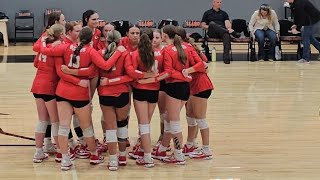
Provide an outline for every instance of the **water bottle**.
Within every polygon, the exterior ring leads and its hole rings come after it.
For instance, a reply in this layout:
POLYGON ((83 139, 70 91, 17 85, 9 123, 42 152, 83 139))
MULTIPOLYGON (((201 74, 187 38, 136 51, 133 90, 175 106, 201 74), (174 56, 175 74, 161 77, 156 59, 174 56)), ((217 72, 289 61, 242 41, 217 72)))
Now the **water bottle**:
POLYGON ((213 62, 217 60, 216 57, 216 50, 214 46, 211 52, 211 61, 213 62))

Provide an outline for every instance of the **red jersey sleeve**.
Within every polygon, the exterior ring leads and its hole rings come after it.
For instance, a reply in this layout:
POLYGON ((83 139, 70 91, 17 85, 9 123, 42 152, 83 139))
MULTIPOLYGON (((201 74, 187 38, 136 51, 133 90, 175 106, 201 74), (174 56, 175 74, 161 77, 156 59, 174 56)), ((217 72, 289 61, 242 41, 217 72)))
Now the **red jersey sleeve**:
POLYGON ((121 57, 122 53, 119 51, 117 50, 106 62, 104 59, 96 50, 92 49, 90 52, 90 56, 93 63, 100 68, 107 71, 113 67, 117 60, 121 57))
POLYGON ((97 69, 97 66, 96 68, 95 64, 92 63, 89 67, 85 68, 82 68, 78 69, 78 76, 90 76, 94 75, 97 69))
POLYGON ((134 55, 132 55, 128 54, 125 59, 125 67, 127 74, 131 77, 135 79, 140 79, 144 78, 145 74, 144 72, 137 70, 138 64, 136 58, 138 58, 134 55))
POLYGON ((41 36, 35 43, 33 46, 33 51, 36 52, 40 52, 41 46, 41 36))
POLYGON ((38 52, 34 60, 34 67, 37 68, 38 68, 39 58, 39 54, 38 52))
POLYGON ((200 56, 203 61, 207 63, 208 61, 207 57, 206 57, 201 51, 200 56))
POLYGON ((33 51, 36 52, 40 52, 41 47, 42 43, 41 41, 43 36, 46 36, 46 32, 44 32, 34 44, 33 47, 33 51))
POLYGON ((194 48, 192 46, 191 51, 191 57, 188 57, 193 59, 194 60, 190 62, 192 62, 190 65, 194 68, 196 72, 205 72, 205 67, 203 62, 202 61, 202 60, 194 48))
POLYGON ((40 52, 45 55, 52 56, 63 56, 66 50, 70 45, 68 44, 62 44, 54 47, 50 47, 50 48, 44 46, 44 43, 41 47, 41 48, 40 52))
POLYGON ((133 78, 129 77, 131 76, 125 75, 124 76, 120 76, 115 78, 109 79, 108 80, 108 85, 116 85, 125 83, 133 81, 133 78))
POLYGON ((164 55, 164 72, 168 73, 168 77, 172 77, 172 78, 181 80, 186 81, 190 81, 189 78, 184 77, 182 73, 178 71, 173 68, 173 59, 169 53, 165 50, 163 51, 164 55))
POLYGON ((63 58, 61 57, 55 57, 55 63, 56 71, 59 77, 64 80, 73 84, 78 85, 80 81, 80 79, 74 76, 66 74, 61 71, 61 65, 63 65, 63 58))

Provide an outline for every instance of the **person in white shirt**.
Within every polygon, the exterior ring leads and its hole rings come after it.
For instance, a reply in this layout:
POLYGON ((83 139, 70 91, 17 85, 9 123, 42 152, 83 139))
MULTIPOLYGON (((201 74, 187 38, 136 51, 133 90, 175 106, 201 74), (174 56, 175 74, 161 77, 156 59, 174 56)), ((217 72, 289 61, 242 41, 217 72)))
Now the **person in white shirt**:
POLYGON ((275 11, 271 9, 271 7, 267 4, 262 4, 258 10, 254 12, 249 23, 249 29, 252 36, 255 41, 255 38, 258 42, 259 48, 258 57, 259 61, 262 61, 267 59, 271 61, 275 60, 275 49, 276 43, 279 39, 279 35, 280 27, 277 15, 275 11), (270 43, 270 49, 268 54, 266 55, 265 50, 264 52, 265 38, 266 37, 269 39, 270 43))

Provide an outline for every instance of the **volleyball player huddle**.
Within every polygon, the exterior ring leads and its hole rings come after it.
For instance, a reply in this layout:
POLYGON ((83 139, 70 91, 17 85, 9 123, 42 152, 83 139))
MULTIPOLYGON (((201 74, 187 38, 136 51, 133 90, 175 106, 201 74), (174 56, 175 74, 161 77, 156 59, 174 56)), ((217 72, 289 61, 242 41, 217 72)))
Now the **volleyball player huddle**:
POLYGON ((109 151, 108 170, 118 170, 119 166, 127 166, 126 149, 128 145, 128 126, 132 95, 133 104, 138 120, 139 138, 132 151, 128 153, 130 158, 135 159, 137 165, 142 165, 146 167, 154 167, 154 158, 166 163, 185 164, 185 155, 191 158, 212 159, 212 153, 209 147, 209 127, 206 120, 207 100, 210 96, 213 86, 207 74, 208 70, 207 60, 194 43, 187 42, 186 32, 183 28, 170 25, 165 26, 161 31, 148 28, 140 29, 134 25, 130 26, 126 37, 122 37, 112 24, 108 24, 102 29, 102 33, 97 29, 99 16, 95 11, 89 10, 83 13, 82 23, 74 21, 65 23, 63 14, 54 13, 49 16, 47 29, 35 44, 33 49, 38 53, 34 62, 37 72, 31 89, 36 101, 39 120, 35 128, 36 150, 33 161, 38 163, 48 159, 48 153, 55 154, 55 162, 61 162, 61 170, 69 170, 72 166, 72 161, 76 158, 90 159, 90 164, 96 165, 104 162, 103 153, 109 151), (104 138, 101 144, 95 137, 92 122, 92 109, 91 100, 97 88, 102 115, 101 123, 104 134, 104 138), (159 108, 161 123, 161 134, 156 145, 152 147, 150 135, 150 123, 157 104, 159 108), (186 145, 182 145, 183 139, 180 118, 180 111, 186 106, 188 129, 188 135, 186 145), (201 132, 203 147, 196 147, 195 140, 199 128, 201 132), (79 140, 74 142, 70 127, 72 118, 75 131, 79 140), (171 139, 173 139, 174 149, 172 155, 167 155, 167 151, 171 151, 170 146, 171 139), (55 146, 50 139, 45 140, 45 136, 51 138, 51 133, 54 138, 55 146), (166 42, 166 46, 162 47, 160 42, 166 42))

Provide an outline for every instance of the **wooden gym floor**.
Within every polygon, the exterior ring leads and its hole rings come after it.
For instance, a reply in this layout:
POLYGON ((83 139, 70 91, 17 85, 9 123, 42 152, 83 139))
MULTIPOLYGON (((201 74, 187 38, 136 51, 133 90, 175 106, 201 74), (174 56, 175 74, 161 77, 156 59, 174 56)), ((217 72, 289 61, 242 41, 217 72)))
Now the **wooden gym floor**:
MULTIPOLYGON (((116 172, 107 171, 107 162, 97 166, 90 166, 87 160, 75 160, 73 170, 66 172, 61 172, 58 165, 51 156, 48 162, 37 164, 31 163, 34 150, 34 146, 9 146, 13 145, 32 145, 34 142, 0 134, 0 179, 99 179, 131 179, 148 180, 164 179, 239 180, 259 180, 263 179, 288 180, 298 179, 296 180, 318 179, 320 175, 320 143, 319 132, 320 126, 319 115, 320 93, 319 77, 320 62, 314 61, 309 64, 298 64, 294 61, 272 62, 257 62, 235 61, 230 65, 226 65, 221 62, 210 62, 210 75, 215 87, 214 93, 209 100, 207 117, 211 129, 210 146, 214 153, 214 159, 209 161, 203 160, 187 160, 187 166, 166 165, 156 160, 156 168, 148 169, 135 165, 135 161, 129 160, 127 167, 122 167, 116 172)), ((34 135, 34 127, 37 117, 34 99, 30 92, 30 88, 36 71, 32 63, 0 63, 0 126, 4 131, 30 137, 34 135)), ((5 48, 0 47, 0 55, 9 55, 8 60, 13 55, 32 55, 31 45, 5 48)), ((96 135, 101 139, 102 133, 100 126, 100 109, 95 95, 93 116, 96 135)), ((132 108, 129 132, 131 144, 134 144, 137 137, 137 119, 132 108)), ((153 144, 157 139, 159 132, 159 115, 156 109, 151 127, 153 144)), ((181 114, 183 125, 183 133, 185 138, 187 129, 184 110, 181 114)), ((6 62, 4 58, 0 62, 6 62)))

